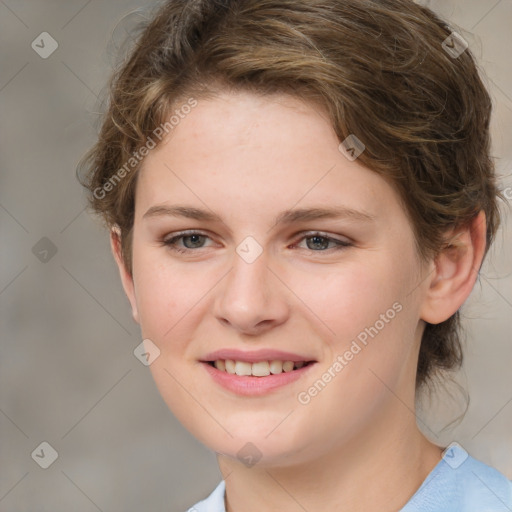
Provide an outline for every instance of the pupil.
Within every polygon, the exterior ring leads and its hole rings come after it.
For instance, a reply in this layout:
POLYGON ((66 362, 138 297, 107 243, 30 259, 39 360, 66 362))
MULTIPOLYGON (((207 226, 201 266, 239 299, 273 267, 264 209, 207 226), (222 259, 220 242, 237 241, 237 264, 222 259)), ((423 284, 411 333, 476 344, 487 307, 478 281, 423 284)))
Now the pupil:
MULTIPOLYGON (((188 235, 188 238, 191 239, 200 239, 200 238, 202 235, 193 234, 195 235, 188 235)), ((195 246, 199 240, 193 240, 192 243, 195 246)))
POLYGON ((327 240, 324 239, 325 238, 317 235, 316 235, 312 237, 313 243, 314 244, 318 246, 317 244, 320 243, 321 247, 322 248, 326 248, 327 244, 328 244, 327 240), (322 242, 318 242, 319 240, 321 241, 323 240, 323 244, 322 242))

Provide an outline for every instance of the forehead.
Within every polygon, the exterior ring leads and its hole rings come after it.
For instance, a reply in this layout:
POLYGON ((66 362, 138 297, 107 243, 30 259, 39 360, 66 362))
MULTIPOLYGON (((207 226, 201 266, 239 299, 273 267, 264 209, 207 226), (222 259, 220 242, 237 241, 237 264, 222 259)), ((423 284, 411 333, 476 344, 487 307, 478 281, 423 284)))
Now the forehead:
POLYGON ((287 95, 263 96, 245 92, 233 93, 220 93, 216 98, 197 100, 197 105, 181 118, 158 147, 150 152, 144 161, 140 172, 136 202, 145 207, 179 198, 204 207, 204 201, 226 210, 230 207, 261 214, 270 209, 278 211, 296 204, 303 207, 313 203, 331 205, 342 203, 347 207, 377 214, 379 210, 393 203, 398 206, 398 199, 393 189, 384 179, 355 160, 350 162, 339 150, 339 142, 326 114, 317 106, 287 95))

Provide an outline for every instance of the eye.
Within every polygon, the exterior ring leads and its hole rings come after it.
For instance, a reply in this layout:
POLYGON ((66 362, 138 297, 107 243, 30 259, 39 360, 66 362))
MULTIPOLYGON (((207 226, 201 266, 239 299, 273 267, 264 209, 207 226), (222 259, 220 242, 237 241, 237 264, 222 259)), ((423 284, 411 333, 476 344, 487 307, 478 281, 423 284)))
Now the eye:
POLYGON ((209 238, 208 236, 198 232, 184 232, 167 239, 163 240, 163 244, 169 247, 173 250, 181 253, 185 253, 198 248, 202 248, 202 241, 207 238, 209 238), (188 241, 186 240, 191 240, 189 248, 185 242, 185 248, 182 248, 177 245, 178 240, 188 241))
MULTIPOLYGON (((189 232, 183 232, 162 241, 162 243, 174 251, 181 253, 185 253, 206 247, 204 245, 205 240, 211 238, 206 235, 199 232, 191 231, 189 232), (185 247, 181 247, 177 244, 181 240, 185 247)), ((314 252, 325 252, 329 250, 340 250, 352 245, 350 242, 334 238, 320 232, 312 232, 301 237, 299 241, 306 240, 307 249, 314 252), (329 248, 330 243, 335 245, 329 248)), ((298 246, 296 242, 292 247, 298 246)))
POLYGON ((307 249, 314 252, 326 252, 329 248, 329 244, 333 244, 335 245, 329 249, 338 250, 340 250, 351 246, 352 244, 345 240, 340 240, 326 235, 326 234, 319 232, 311 232, 313 233, 306 234, 299 239, 301 241, 306 240, 307 249), (309 239, 313 242, 308 243, 309 239))

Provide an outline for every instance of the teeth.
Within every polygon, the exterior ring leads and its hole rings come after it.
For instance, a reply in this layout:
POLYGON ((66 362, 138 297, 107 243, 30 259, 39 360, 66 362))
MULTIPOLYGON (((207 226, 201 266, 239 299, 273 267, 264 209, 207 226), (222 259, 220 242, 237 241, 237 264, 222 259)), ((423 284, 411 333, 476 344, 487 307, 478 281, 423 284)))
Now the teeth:
POLYGON ((226 365, 224 360, 216 360, 215 362, 215 366, 218 370, 222 371, 226 371, 226 365))
POLYGON ((288 372, 292 371, 294 367, 294 363, 291 361, 285 361, 283 364, 283 370, 284 372, 288 372))
POLYGON ((235 374, 235 362, 232 360, 226 360, 225 363, 225 369, 227 373, 231 374, 235 374))
POLYGON ((252 371, 252 367, 251 363, 239 361, 236 361, 235 366, 235 373, 240 376, 247 376, 251 375, 252 371))
POLYGON ((254 363, 252 364, 251 373, 254 377, 255 376, 261 377, 270 375, 270 367, 268 362, 267 361, 263 361, 261 362, 254 363))
POLYGON ((277 360, 274 360, 270 362, 270 372, 273 374, 278 374, 282 373, 283 368, 283 364, 282 362, 277 360))
POLYGON ((235 374, 239 376, 252 376, 263 377, 268 376, 271 374, 279 374, 283 372, 289 372, 295 369, 302 368, 305 364, 304 360, 299 362, 274 360, 270 361, 261 361, 253 363, 242 361, 237 361, 227 359, 229 360, 215 360, 214 365, 218 370, 227 372, 229 374, 235 374))

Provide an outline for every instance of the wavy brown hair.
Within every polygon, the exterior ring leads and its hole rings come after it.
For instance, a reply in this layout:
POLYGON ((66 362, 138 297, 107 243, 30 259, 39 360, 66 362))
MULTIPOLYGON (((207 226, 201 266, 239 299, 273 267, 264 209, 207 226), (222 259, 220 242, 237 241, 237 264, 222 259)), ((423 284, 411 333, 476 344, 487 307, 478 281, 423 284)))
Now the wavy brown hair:
MULTIPOLYGON (((169 0, 162 3, 141 28, 134 45, 113 74, 108 86, 109 96, 97 143, 81 161, 81 181, 88 188, 91 207, 104 218, 108 227, 119 227, 124 261, 131 273, 131 238, 134 219, 134 194, 140 161, 119 173, 137 150, 155 138, 154 131, 191 98, 213 97, 221 90, 243 90, 262 95, 286 93, 315 104, 327 113, 340 142, 353 133, 367 146, 358 161, 391 182, 397 190, 414 231, 418 255, 423 259, 434 257, 445 245, 444 233, 450 228, 464 226, 481 210, 485 211, 487 227, 486 254, 499 225, 498 191, 490 151, 489 127, 492 104, 469 48, 455 58, 441 45, 452 33, 451 27, 430 10, 409 0, 169 0)), ((440 324, 427 324, 421 342, 416 383, 418 389, 441 369, 456 369, 462 362, 460 319, 459 312, 440 324)))

